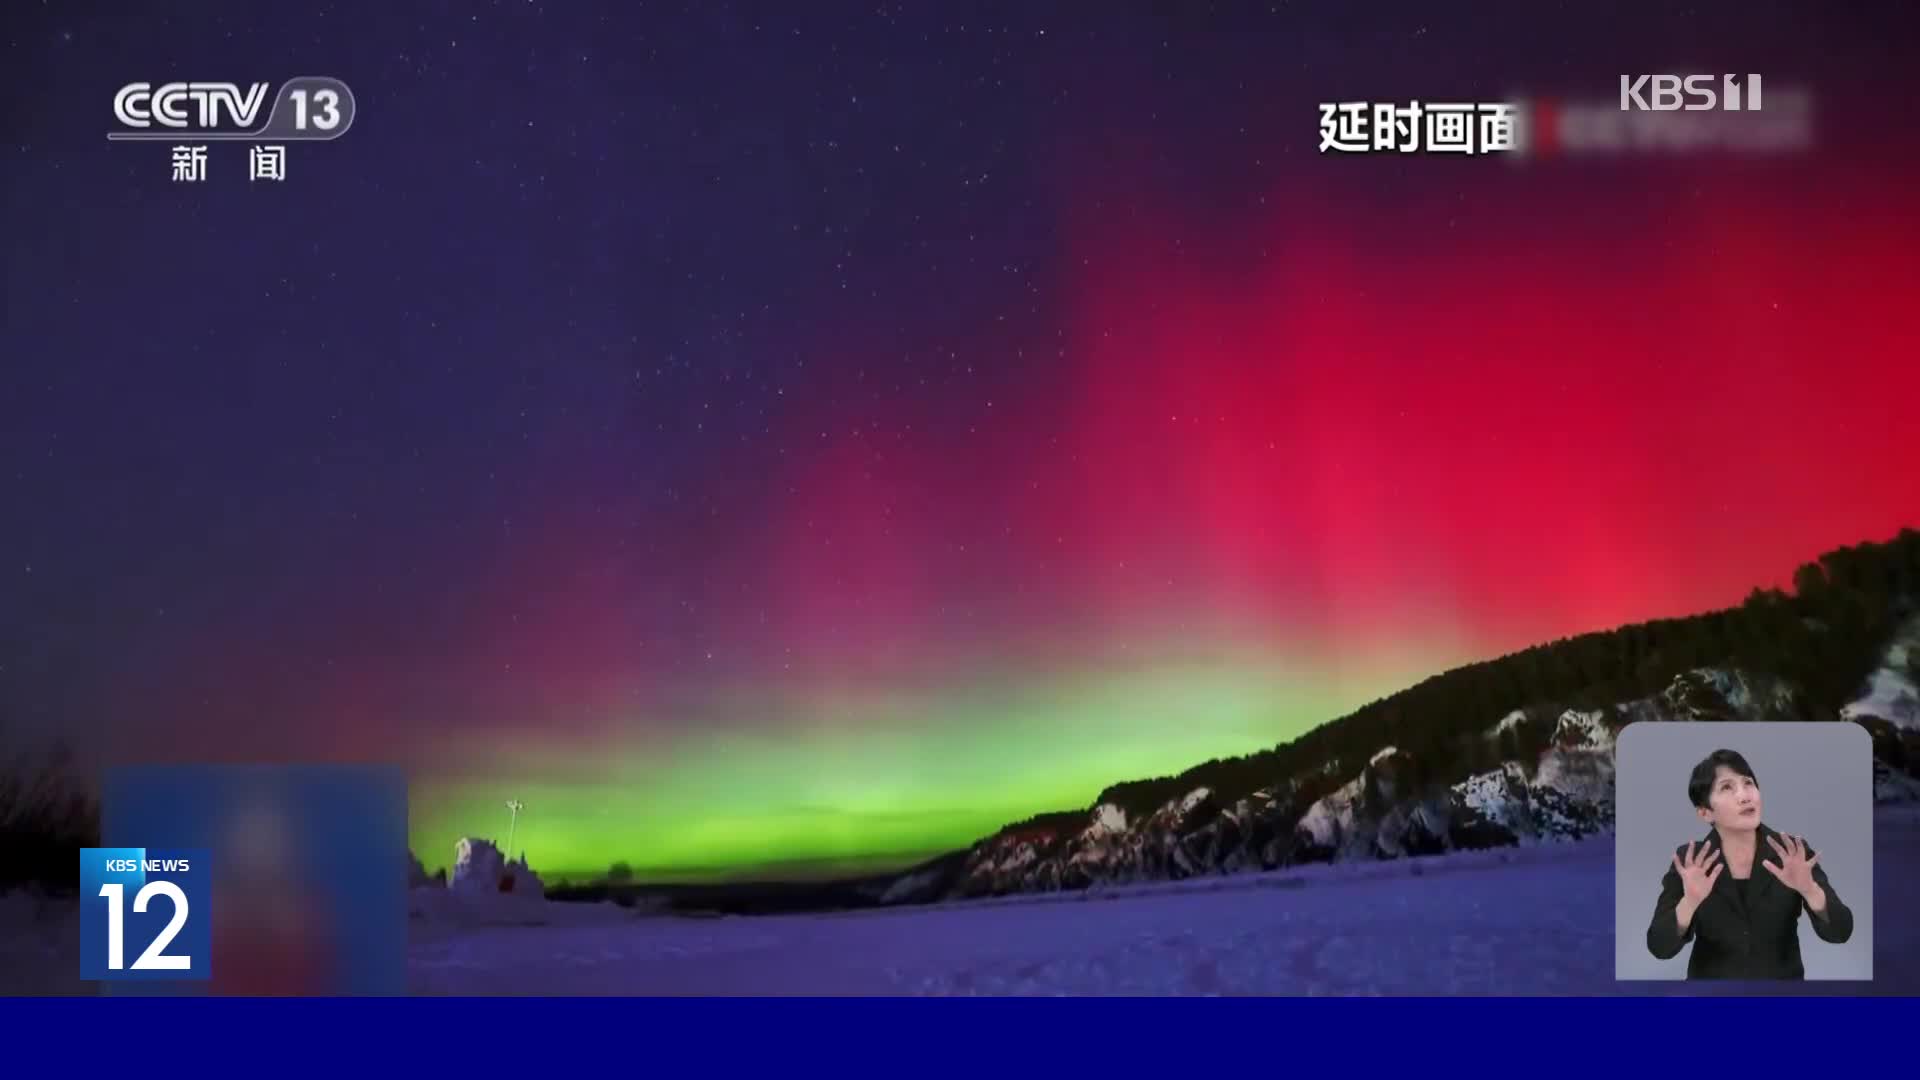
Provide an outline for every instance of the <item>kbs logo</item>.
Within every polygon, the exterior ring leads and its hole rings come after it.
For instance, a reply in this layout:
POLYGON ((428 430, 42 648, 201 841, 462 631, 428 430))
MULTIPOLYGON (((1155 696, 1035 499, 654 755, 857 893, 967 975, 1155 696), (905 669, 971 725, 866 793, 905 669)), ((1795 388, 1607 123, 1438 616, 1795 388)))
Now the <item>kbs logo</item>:
MULTIPOLYGON (((1705 111, 1709 110, 1742 111, 1743 103, 1741 76, 1730 74, 1720 76, 1720 90, 1717 96, 1714 87, 1715 76, 1691 75, 1658 74, 1637 76, 1620 75, 1620 111, 1705 111)), ((1760 111, 1762 107, 1762 76, 1750 73, 1746 78, 1745 111, 1760 111)))
POLYGON ((107 134, 111 140, 191 140, 322 141, 337 138, 351 126, 356 112, 354 95, 343 81, 329 77, 308 76, 290 79, 279 88, 263 123, 260 118, 271 85, 264 82, 245 84, 212 81, 136 82, 123 86, 113 98, 114 117, 121 128, 107 134))
POLYGON ((86 980, 207 980, 211 975, 210 865, 206 851, 129 848, 84 848, 80 850, 81 910, 81 979, 86 980))

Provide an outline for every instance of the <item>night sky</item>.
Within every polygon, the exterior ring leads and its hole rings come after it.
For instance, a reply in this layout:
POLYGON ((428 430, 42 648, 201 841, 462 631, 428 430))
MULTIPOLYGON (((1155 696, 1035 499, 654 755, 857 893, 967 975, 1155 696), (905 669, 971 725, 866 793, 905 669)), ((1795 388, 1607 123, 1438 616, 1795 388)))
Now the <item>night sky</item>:
POLYGON ((1568 634, 1732 604, 1823 550, 1920 525, 1915 18, 1895 5, 1293 5, 1164 4, 1091 18, 1103 5, 766 5, 170 5, 172 17, 19 0, 0 14, 5 271, 0 330, 0 721, 9 739, 61 735, 93 760, 397 760, 415 770, 413 842, 429 865, 448 863, 456 836, 503 834, 509 795, 528 804, 519 835, 537 869, 586 874, 621 858, 654 878, 904 865, 1037 811, 1085 805, 1103 785, 1269 746, 1446 667, 1568 634), (1804 154, 1562 158, 1318 153, 1318 101, 1616 99, 1619 73, 1748 71, 1815 93, 1818 143, 1804 154), (114 91, 131 80, 280 81, 329 74, 354 88, 359 118, 338 142, 290 145, 284 183, 248 183, 243 144, 212 144, 205 184, 172 183, 166 144, 108 143, 114 91))

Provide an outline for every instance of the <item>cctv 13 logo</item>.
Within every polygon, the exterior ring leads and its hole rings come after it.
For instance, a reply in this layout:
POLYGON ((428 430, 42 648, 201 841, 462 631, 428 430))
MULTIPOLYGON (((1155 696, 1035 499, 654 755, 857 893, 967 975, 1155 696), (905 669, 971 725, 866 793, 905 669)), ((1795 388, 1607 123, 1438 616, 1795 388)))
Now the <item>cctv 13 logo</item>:
POLYGON ((83 848, 80 852, 81 910, 81 979, 86 980, 207 980, 210 976, 211 926, 210 889, 211 867, 206 850, 123 847, 119 848, 83 848))

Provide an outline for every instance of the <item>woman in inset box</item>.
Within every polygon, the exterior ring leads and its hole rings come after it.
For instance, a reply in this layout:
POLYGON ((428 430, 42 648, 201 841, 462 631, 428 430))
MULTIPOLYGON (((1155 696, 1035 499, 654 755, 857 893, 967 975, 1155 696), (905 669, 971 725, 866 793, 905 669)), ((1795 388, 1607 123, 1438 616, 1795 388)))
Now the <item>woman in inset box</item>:
POLYGON ((1699 763, 1691 774, 1687 792, 1701 819, 1713 827, 1705 839, 1679 848, 1666 874, 1647 937, 1648 950, 1659 959, 1673 958, 1689 940, 1695 942, 1688 964, 1688 979, 1803 979, 1797 922, 1805 911, 1818 938, 1831 943, 1845 943, 1853 931, 1853 915, 1833 889, 1817 855, 1801 838, 1782 834, 1761 824, 1761 793, 1752 769, 1739 753, 1721 748, 1699 763))

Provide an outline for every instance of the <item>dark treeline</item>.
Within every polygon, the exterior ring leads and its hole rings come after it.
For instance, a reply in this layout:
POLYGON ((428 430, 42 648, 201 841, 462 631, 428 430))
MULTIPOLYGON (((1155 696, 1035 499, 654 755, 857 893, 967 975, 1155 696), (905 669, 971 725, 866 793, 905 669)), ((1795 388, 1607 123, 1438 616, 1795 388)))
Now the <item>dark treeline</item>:
POLYGON ((550 901, 593 903, 608 902, 661 914, 692 915, 763 915, 812 913, 876 907, 889 878, 810 882, 744 882, 674 885, 645 884, 623 879, 550 885, 545 894, 550 901))
MULTIPOLYGON (((1795 707, 1772 718, 1832 720, 1878 664, 1890 637, 1920 596, 1920 532, 1906 528, 1893 541, 1840 548, 1796 570, 1792 593, 1756 588, 1740 607, 1691 617, 1653 621, 1564 639, 1440 674, 1272 749, 1239 758, 1209 760, 1178 775, 1120 783, 1103 791, 1097 801, 1119 804, 1133 819, 1203 785, 1223 804, 1337 761, 1342 766, 1304 782, 1329 792, 1352 777, 1358 764, 1387 744, 1409 752, 1421 774, 1414 782, 1452 782, 1507 760, 1526 760, 1544 750, 1553 733, 1551 719, 1567 708, 1595 708, 1659 694, 1690 668, 1718 666, 1777 677, 1797 688, 1795 707), (1492 741, 1484 736, 1498 719, 1522 709, 1531 719, 1492 741)), ((1085 823, 1085 811, 1040 815, 1002 831, 1085 823)))
POLYGON ((99 811, 97 802, 64 747, 56 746, 42 752, 26 753, 0 763, 0 892, 29 885, 54 893, 70 893, 78 889, 78 849, 99 845, 99 811))

